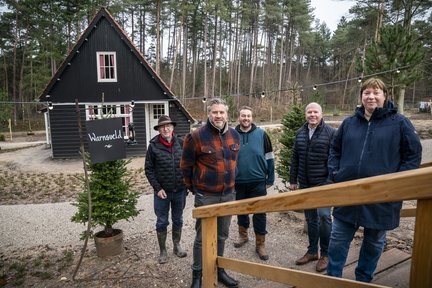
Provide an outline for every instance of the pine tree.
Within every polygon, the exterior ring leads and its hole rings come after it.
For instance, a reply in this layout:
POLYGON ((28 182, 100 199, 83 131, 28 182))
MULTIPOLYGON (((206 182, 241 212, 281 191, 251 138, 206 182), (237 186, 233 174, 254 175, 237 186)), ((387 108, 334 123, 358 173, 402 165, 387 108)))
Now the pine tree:
POLYGON ((289 179, 291 162, 292 148, 295 142, 296 133, 299 128, 305 123, 304 106, 300 104, 301 105, 294 105, 291 111, 284 115, 282 121, 283 128, 283 132, 281 137, 279 141, 283 146, 280 152, 279 157, 279 162, 277 166, 277 172, 285 186, 287 186, 289 179))
POLYGON ((419 41, 419 37, 398 24, 396 25, 388 26, 381 28, 380 40, 370 44, 366 50, 365 61, 365 73, 372 74, 388 71, 392 71, 392 73, 385 73, 380 75, 389 86, 392 92, 392 96, 396 96, 399 112, 403 114, 404 110, 404 97, 406 87, 418 80, 424 77, 418 67, 423 60, 425 52, 422 41, 419 41))
MULTIPOLYGON (((129 191, 130 181, 129 173, 126 166, 131 161, 122 159, 100 163, 92 163, 89 156, 86 164, 90 172, 89 181, 89 187, 91 192, 92 208, 92 227, 99 225, 103 227, 106 236, 113 236, 113 225, 122 220, 127 220, 138 215, 139 211, 136 207, 139 195, 138 192, 129 191)), ((88 192, 85 188, 78 196, 77 202, 71 204, 79 209, 71 219, 73 222, 86 224, 88 220, 88 192)))

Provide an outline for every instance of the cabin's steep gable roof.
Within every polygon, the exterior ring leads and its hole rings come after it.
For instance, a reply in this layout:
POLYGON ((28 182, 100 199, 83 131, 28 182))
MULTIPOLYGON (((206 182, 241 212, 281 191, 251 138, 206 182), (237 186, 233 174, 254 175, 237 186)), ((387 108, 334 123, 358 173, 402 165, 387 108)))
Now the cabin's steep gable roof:
POLYGON ((155 72, 138 49, 137 49, 124 31, 105 8, 101 8, 82 35, 41 94, 40 101, 65 102, 78 98, 80 102, 101 101, 101 93, 105 93, 105 101, 117 101, 137 100, 153 100, 176 99, 173 93, 160 77, 155 72), (113 50, 109 45, 117 46, 118 72, 118 83, 97 83, 96 51, 113 50))

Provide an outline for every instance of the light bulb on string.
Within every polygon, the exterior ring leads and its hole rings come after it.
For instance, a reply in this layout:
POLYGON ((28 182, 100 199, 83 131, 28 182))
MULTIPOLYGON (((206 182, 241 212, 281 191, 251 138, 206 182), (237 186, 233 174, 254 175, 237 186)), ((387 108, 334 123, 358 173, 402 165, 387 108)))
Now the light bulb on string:
POLYGON ((316 83, 313 87, 313 90, 316 91, 317 90, 317 86, 316 83))
POLYGON ((49 110, 53 110, 54 106, 53 108, 53 103, 52 102, 48 102, 48 108, 49 110))
POLYGON ((265 97, 265 93, 266 92, 262 91, 261 96, 261 98, 264 98, 265 97))
POLYGON ((134 108, 135 104, 134 100, 131 100, 130 105, 130 107, 134 108))
POLYGON ((361 76, 357 78, 359 79, 357 80, 359 84, 360 83, 362 82, 362 77, 361 76))
POLYGON ((396 70, 396 73, 400 74, 398 73, 400 73, 400 69, 398 67, 396 70))
POLYGON ((206 99, 207 101, 206 97, 203 97, 202 102, 205 103, 206 103, 206 99))

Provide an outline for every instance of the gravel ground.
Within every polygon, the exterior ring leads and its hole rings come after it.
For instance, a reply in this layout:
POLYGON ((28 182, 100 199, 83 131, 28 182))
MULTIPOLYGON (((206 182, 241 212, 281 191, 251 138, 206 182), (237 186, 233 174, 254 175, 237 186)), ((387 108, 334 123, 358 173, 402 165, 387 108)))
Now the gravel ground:
MULTIPOLYGON (((21 284, 33 287, 188 287, 191 281, 190 265, 192 261, 192 247, 194 236, 194 225, 195 221, 192 217, 193 195, 188 196, 184 216, 184 229, 182 242, 189 255, 183 259, 175 258, 170 251, 168 264, 162 265, 157 264, 158 253, 156 235, 154 230, 155 216, 153 210, 152 194, 140 196, 138 208, 142 210, 139 216, 129 222, 121 221, 116 227, 124 230, 126 253, 109 260, 102 260, 95 256, 94 245, 91 240, 77 277, 79 281, 71 282, 71 276, 78 260, 83 242, 79 238, 79 234, 84 230, 85 226, 70 222, 70 218, 77 209, 68 202, 44 204, 10 205, 0 205, 0 271, 0 288, 4 284, 8 287, 19 283, 19 269, 15 266, 24 266, 28 271, 22 278, 21 284), (39 261, 44 261, 44 269, 39 269, 39 261), (42 273, 49 270, 48 274, 42 273)), ((250 231, 251 241, 242 249, 232 248, 237 234, 236 218, 233 217, 230 237, 226 246, 226 256, 235 258, 289 268, 297 268, 293 262, 306 251, 307 243, 307 235, 303 233, 303 213, 290 212, 284 213, 272 213, 268 215, 268 233, 266 245, 271 259, 267 262, 260 261, 254 251, 254 237, 250 231)), ((78 160, 51 160, 49 150, 39 143, 32 143, 38 146, 11 152, 5 153, 6 146, 0 146, 3 151, 0 155, 0 168, 27 171, 44 171, 70 173, 82 171, 82 162, 78 160)), ((397 248, 410 252, 412 247, 413 219, 409 218, 401 220, 401 227, 388 234, 388 246, 397 248)), ((255 287, 263 282, 252 277, 231 273, 242 282, 242 287, 255 287)), ((432 161, 432 139, 423 140, 423 162, 432 161)), ((141 157, 133 159, 132 168, 141 168, 145 160, 141 157)), ((283 186, 278 178, 277 184, 269 190, 269 194, 277 193, 283 186)), ((313 272, 313 263, 308 267, 302 268, 313 272)), ((171 242, 167 241, 168 249, 172 249, 171 242)), ((359 235, 354 242, 354 246, 360 240, 359 235)), ((411 206, 416 203, 406 203, 411 206)))
MULTIPOLYGON (((71 216, 77 209, 68 202, 64 203, 35 204, 17 205, 0 205, 0 232, 0 242, 4 250, 13 250, 19 248, 30 248, 35 246, 48 244, 57 247, 72 245, 76 245, 80 243, 76 236, 83 230, 84 226, 70 221, 71 216), (27 233, 32 230, 31 234, 27 233), (30 237, 23 237, 25 235, 30 237)), ((119 223, 118 228, 126 230, 130 236, 141 234, 153 229, 152 223, 156 222, 153 210, 153 202, 152 195, 144 195, 140 197, 138 206, 141 211, 140 215, 130 222, 124 221, 119 223)), ((13 157, 16 162, 19 158, 21 163, 26 164, 21 167, 14 167, 20 169, 34 169, 33 165, 39 166, 38 171, 48 170, 65 172, 65 169, 71 172, 77 172, 82 166, 82 162, 73 159, 67 169, 63 161, 48 160, 48 165, 41 165, 48 168, 40 168, 40 158, 49 157, 43 153, 37 153, 38 157, 34 157, 35 153, 27 153, 23 151, 24 156, 21 158, 15 154, 13 157)), ((432 161, 432 139, 427 140, 422 140, 423 150, 423 162, 432 161)), ((191 211, 193 203, 193 197, 189 195, 186 209, 184 215, 191 215, 191 211)), ((134 159, 133 166, 138 167, 143 164, 144 159, 140 157, 134 159)), ((269 190, 269 194, 277 193, 277 189, 282 187, 280 180, 273 188, 269 190)), ((6 155, 11 153, 4 153, 0 155, 0 163, 5 162, 6 155)), ((36 147, 24 150, 40 149, 36 147)), ((45 154, 50 150, 45 149, 45 154)), ((189 216, 185 220, 191 220, 189 216)))

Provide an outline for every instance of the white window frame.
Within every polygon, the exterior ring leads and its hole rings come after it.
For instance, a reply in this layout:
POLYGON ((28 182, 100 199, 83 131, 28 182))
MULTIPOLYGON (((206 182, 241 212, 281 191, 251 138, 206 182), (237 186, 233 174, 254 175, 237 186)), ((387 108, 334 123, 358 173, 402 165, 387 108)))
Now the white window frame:
POLYGON ((111 52, 107 51, 102 51, 100 52, 96 52, 97 66, 97 72, 98 82, 117 82, 117 65, 116 52, 114 51, 111 52), (110 73, 109 78, 106 77, 104 73, 101 73, 102 71, 110 73), (107 64, 105 60, 106 56, 108 56, 108 62, 107 64), (104 58, 104 63, 101 63, 101 59, 99 58, 104 58))
POLYGON ((133 110, 129 103, 112 103, 101 105, 99 102, 94 104, 87 104, 85 109, 86 113, 86 120, 90 120, 110 118, 123 118, 122 123, 123 131, 124 135, 124 139, 129 139, 129 123, 133 123, 133 110))
POLYGON ((151 105, 151 106, 153 110, 151 114, 154 120, 160 119, 158 118, 163 115, 167 115, 168 114, 167 110, 166 103, 155 103, 151 105), (155 109, 157 109, 157 113, 155 113, 155 109), (157 105, 159 107, 154 107, 157 105))

